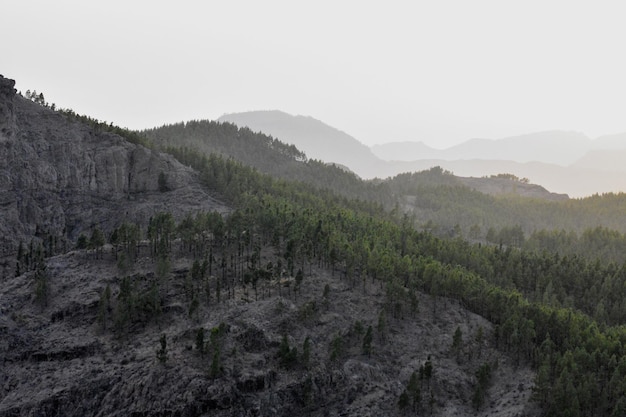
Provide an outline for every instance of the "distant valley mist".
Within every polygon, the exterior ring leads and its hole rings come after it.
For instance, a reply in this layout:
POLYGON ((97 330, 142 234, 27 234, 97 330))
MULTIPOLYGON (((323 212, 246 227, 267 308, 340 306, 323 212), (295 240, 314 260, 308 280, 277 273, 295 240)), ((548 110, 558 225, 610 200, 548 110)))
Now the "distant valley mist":
POLYGON ((344 165, 364 179, 389 177, 404 172, 421 171, 437 165, 460 176, 479 177, 508 173, 546 187, 550 191, 578 198, 599 193, 626 191, 626 133, 604 136, 594 139, 577 132, 555 131, 533 133, 494 140, 490 139, 472 139, 446 149, 435 149, 421 142, 392 142, 368 147, 350 135, 311 117, 295 116, 279 111, 252 111, 223 115, 218 121, 228 122, 270 135, 284 142, 293 144, 312 158, 344 165))

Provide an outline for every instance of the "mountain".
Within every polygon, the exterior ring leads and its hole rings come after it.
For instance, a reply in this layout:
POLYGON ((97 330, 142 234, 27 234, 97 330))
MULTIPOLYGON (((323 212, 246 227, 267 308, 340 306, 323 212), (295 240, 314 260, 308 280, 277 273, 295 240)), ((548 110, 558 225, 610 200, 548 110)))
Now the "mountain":
MULTIPOLYGON (((595 191, 601 186, 614 187, 615 183, 598 181, 603 177, 584 171, 572 177, 573 169, 539 163, 515 163, 504 161, 450 161, 430 160, 394 163, 396 169, 404 173, 415 172, 415 175, 397 174, 387 179, 363 180, 336 165, 322 163, 316 160, 305 160, 298 149, 261 133, 255 133, 246 127, 238 127, 230 123, 201 120, 163 126, 141 132, 157 146, 167 149, 182 147, 184 152, 174 152, 182 161, 193 166, 200 161, 201 156, 218 154, 245 166, 253 167, 259 172, 288 182, 297 181, 307 185, 310 192, 330 198, 334 195, 357 200, 360 207, 369 206, 375 213, 378 206, 391 210, 398 206, 415 218, 419 225, 436 224, 443 230, 454 228, 465 235, 484 237, 489 228, 520 227, 528 236, 538 229, 560 229, 582 234, 586 229, 604 226, 623 232, 626 222, 619 200, 613 203, 607 198, 601 211, 590 207, 598 204, 588 201, 568 201, 568 195, 551 192, 527 179, 538 172, 551 181, 550 186, 559 187, 573 178, 580 187, 595 191), (437 175, 437 165, 456 174, 437 175), (475 226, 481 226, 482 232, 477 234, 475 226), (418 204, 410 203, 413 198, 418 204)), ((242 182, 250 184, 248 175, 240 179, 230 174, 231 182, 224 185, 224 178, 211 173, 207 183, 221 187, 225 194, 236 196, 242 182)), ((623 176, 613 175, 612 180, 620 181, 623 176)), ((216 158, 209 156, 209 163, 216 158)))
MULTIPOLYGON (((372 242, 391 259, 399 259, 398 244, 385 237, 398 235, 396 225, 362 202, 352 204, 296 182, 277 181, 235 161, 179 150, 179 157, 189 157, 185 166, 172 156, 145 146, 134 134, 67 111, 55 111, 14 94, 13 82, 0 77, 0 172, 2 249, 4 253, 0 291, 0 417, 29 415, 82 416, 254 416, 397 415, 406 405, 397 399, 407 395, 414 408, 435 415, 470 414, 479 406, 493 413, 540 415, 531 398, 535 371, 498 346, 496 325, 452 298, 431 297, 411 283, 411 294, 398 284, 392 311, 383 281, 384 268, 376 279, 358 279, 344 267, 344 251, 357 243, 372 242), (93 235, 99 229, 106 237, 98 242, 91 238, 86 248, 75 247, 80 235, 93 235), (232 208, 219 200, 225 190, 231 190, 240 207, 232 208), (481 367, 489 378, 477 388, 475 373, 481 367), (452 339, 463 331, 465 340, 451 350, 452 339), (418 388, 428 393, 421 401, 418 388)), ((413 231, 406 243, 417 244, 419 235, 413 231)))
POLYGON ((612 172, 616 174, 626 172, 626 149, 619 149, 617 148, 612 150, 592 150, 588 152, 581 158, 571 165, 572 168, 583 170, 606 172, 612 172))
POLYGON ((1 229, 9 235, 0 244, 9 248, 0 263, 0 417, 29 415, 76 416, 229 416, 498 415, 595 415, 603 417, 623 415, 626 341, 626 274, 621 266, 626 248, 624 194, 553 200, 486 194, 521 189, 526 193, 547 192, 511 174, 479 179, 458 178, 440 167, 383 180, 364 181, 336 166, 304 159, 299 149, 224 122, 185 123, 152 130, 167 154, 144 136, 66 110, 56 111, 16 95, 11 81, 0 77, 1 229), (245 152, 258 154, 258 166, 270 171, 274 163, 285 163, 292 174, 302 170, 301 180, 289 180, 243 162, 245 152), (340 179, 327 188, 311 179, 318 174, 340 179), (359 183, 352 199, 338 191, 359 183), (607 220, 615 223, 582 231, 582 227, 607 220), (15 239, 30 241, 10 247, 15 239), (566 223, 564 230, 550 229, 566 223))
POLYGON ((590 146, 591 140, 582 134, 571 132, 551 131, 504 138, 499 140, 473 139, 452 147, 446 151, 446 158, 452 159, 510 160, 520 162, 544 162, 564 166, 568 165, 582 156, 590 146))
POLYGON ((617 134, 600 136, 593 141, 593 150, 626 150, 626 133, 619 133, 617 134))
POLYGON ((71 248, 80 234, 89 235, 93 229, 112 230, 124 221, 137 222, 145 226, 150 216, 157 211, 175 210, 178 216, 199 210, 228 210, 225 205, 214 198, 200 183, 197 173, 182 164, 169 155, 152 150, 106 130, 102 125, 82 123, 77 117, 56 112, 17 95, 12 80, 0 77, 0 256, 16 253, 20 242, 27 244, 33 239, 40 241, 50 239, 60 248, 71 248))
POLYGON ((385 163, 375 156, 370 149, 351 136, 316 119, 304 116, 295 116, 279 111, 252 111, 248 112, 228 114, 221 117, 217 121, 228 122, 270 135, 284 142, 295 145, 299 149, 305 152, 308 157, 330 163, 335 163, 347 166, 358 175, 365 178, 371 178, 380 175, 383 171, 385 163))
POLYGON ((472 139, 444 150, 437 150, 427 147, 420 142, 414 143, 410 142, 394 143, 372 147, 373 152, 385 160, 410 161, 427 159, 456 160, 470 160, 474 159, 487 160, 499 160, 521 162, 541 162, 564 166, 571 164, 580 158, 591 148, 594 141, 579 133, 572 132, 550 131, 510 137, 495 140, 489 139, 472 139), (393 152, 394 159, 384 158, 383 155, 388 155, 393 152))
POLYGON ((495 140, 487 139, 473 139, 444 150, 433 149, 420 142, 399 142, 373 146, 370 150, 356 139, 311 117, 294 116, 278 111, 260 111, 226 115, 219 119, 271 135, 304 151, 308 156, 330 163, 334 162, 347 167, 361 177, 366 179, 392 177, 401 173, 426 170, 438 165, 463 177, 482 177, 509 173, 521 178, 528 178, 533 184, 539 184, 551 192, 576 197, 582 197, 600 193, 626 191, 626 179, 620 174, 623 160, 616 153, 604 158, 598 153, 585 156, 594 149, 620 149, 626 145, 623 135, 614 135, 592 140, 580 133, 559 131, 540 132, 495 140))
POLYGON ((385 161, 410 161, 420 159, 436 159, 440 157, 442 153, 442 151, 430 147, 422 142, 414 142, 407 141, 403 142, 393 142, 382 144, 372 145, 371 150, 376 156, 385 161))
POLYGON ((528 178, 531 183, 540 185, 553 192, 579 198, 596 194, 615 192, 626 190, 626 178, 617 170, 601 170, 597 166, 592 168, 576 165, 566 167, 538 162, 521 163, 513 161, 473 159, 475 160, 419 160, 411 162, 394 162, 394 171, 401 172, 411 172, 425 170, 435 166, 439 166, 461 177, 481 177, 509 173, 521 178, 528 178))

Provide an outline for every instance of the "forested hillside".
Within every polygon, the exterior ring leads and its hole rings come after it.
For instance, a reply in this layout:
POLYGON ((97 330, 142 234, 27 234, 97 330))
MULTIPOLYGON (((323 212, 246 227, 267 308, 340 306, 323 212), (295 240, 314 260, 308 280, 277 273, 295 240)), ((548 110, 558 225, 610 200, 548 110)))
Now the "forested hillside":
MULTIPOLYGON (((322 197, 308 192, 306 186, 295 183, 277 182, 231 162, 227 162, 235 184, 248 184, 241 192, 239 202, 241 222, 257 228, 255 235, 270 240, 279 230, 286 235, 282 238, 273 238, 274 242, 283 242, 288 267, 305 266, 315 258, 325 262, 356 287, 364 280, 373 280, 386 288, 386 313, 396 317, 411 309, 412 292, 422 291, 436 297, 452 298, 496 324, 496 344, 514 356, 519 363, 530 363, 538 369, 536 398, 548 415, 620 415, 625 409, 626 333, 621 325, 626 318, 623 303, 626 277, 624 266, 591 261, 578 257, 570 258, 548 253, 538 254, 511 248, 474 244, 458 239, 450 240, 437 238, 427 232, 416 232, 406 216, 394 217, 379 210, 365 209, 353 204, 346 205, 335 196, 322 197)), ((210 176, 217 166, 209 158, 193 162, 197 169, 210 176)), ((184 162, 193 163, 179 155, 184 162)))
MULTIPOLYGON (((401 174, 391 178, 365 181, 335 166, 309 159, 297 149, 271 137, 229 124, 210 121, 193 121, 140 132, 163 149, 170 148, 191 158, 214 154, 233 159, 274 177, 310 184, 319 190, 324 189, 345 197, 380 205, 388 210, 394 210, 409 214, 417 229, 428 230, 440 236, 457 237, 521 247, 528 238, 527 248, 619 261, 626 260, 626 255, 621 249, 626 241, 622 234, 626 233, 626 194, 607 194, 578 199, 569 199, 543 191, 535 194, 540 197, 522 197, 513 192, 496 195, 489 195, 470 188, 465 180, 437 167, 422 172, 401 174), (612 238, 590 247, 581 243, 572 244, 572 239, 578 242, 599 228, 614 231, 612 238), (567 240, 551 238, 548 243, 547 236, 564 235, 570 236, 567 240)), ((474 178, 472 184, 481 183, 485 189, 502 188, 505 181, 509 189, 538 188, 512 175, 503 174, 492 178, 474 178)))
MULTIPOLYGON (((388 181, 395 195, 404 198, 407 210, 411 210, 421 222, 432 222, 439 226, 450 227, 458 224, 466 234, 474 226, 479 226, 484 236, 490 227, 521 226, 524 232, 528 234, 536 230, 553 229, 581 232, 587 229, 602 226, 622 232, 626 231, 626 193, 597 195, 581 199, 565 199, 523 198, 512 193, 496 196, 491 196, 472 190, 450 172, 437 167, 427 171, 398 175, 388 181)), ((526 184, 513 177, 509 181, 522 187, 526 184)), ((493 179, 483 178, 487 182, 493 179)))
MULTIPOLYGON (((620 326, 626 318, 622 303, 626 277, 620 264, 589 260, 579 256, 559 256, 559 244, 543 252, 514 249, 525 241, 509 242, 508 247, 472 244, 460 239, 440 239, 427 232, 417 232, 411 219, 396 211, 390 215, 381 210, 363 209, 357 204, 346 205, 330 195, 324 198, 308 192, 305 184, 277 182, 256 174, 240 166, 241 179, 233 180, 233 184, 249 184, 243 191, 245 211, 253 214, 252 224, 269 224, 268 233, 285 222, 272 223, 271 219, 284 208, 291 216, 291 223, 305 222, 292 230, 297 234, 287 241, 290 255, 307 259, 320 253, 333 269, 338 269, 355 285, 363 279, 376 279, 386 288, 389 311, 394 315, 410 307, 411 289, 459 300, 468 307, 497 324, 497 342, 516 357, 537 367, 537 399, 549 415, 619 415, 625 406, 622 380, 626 377, 619 362, 626 360, 623 343, 626 335, 620 326), (264 220, 262 213, 277 213, 264 220)), ((422 207, 441 211, 444 201, 458 211, 446 218, 464 219, 463 210, 482 217, 482 224, 497 226, 493 218, 537 230, 556 225, 578 231, 605 221, 617 228, 623 215, 619 209, 624 199, 624 195, 610 195, 559 202, 489 197, 457 185, 453 176, 439 170, 423 173, 422 189, 415 179, 390 181, 398 194, 423 198, 422 207)), ((214 171, 208 159, 190 160, 180 154, 176 156, 205 173, 214 171)))
MULTIPOLYGON (((127 132, 66 111, 62 114, 8 94, 12 121, 2 137, 8 148, 36 143, 39 149, 71 144, 65 134, 78 131, 80 138, 99 138, 151 159, 164 170, 140 170, 146 181, 138 181, 137 160, 128 156, 117 191, 107 198, 86 201, 79 214, 106 217, 76 236, 61 228, 74 250, 50 249, 50 241, 33 232, 4 262, 0 327, 3 371, 0 375, 0 417, 34 414, 59 415, 317 415, 471 415, 621 416, 626 414, 626 271, 624 260, 624 195, 607 195, 578 200, 553 201, 485 195, 462 185, 459 179, 439 168, 384 180, 364 181, 342 169, 306 159, 304 154, 271 138, 229 125, 211 122, 189 122, 140 133, 127 132), (197 204, 176 205, 181 192, 195 196, 197 204), (118 207, 143 208, 132 217, 118 207), (141 143, 166 151, 169 156, 144 148, 141 143), (137 142, 131 146, 118 132, 137 142)), ((92 157, 92 180, 79 187, 49 187, 50 196, 63 201, 104 190, 97 181, 116 159, 92 157)), ((16 180, 13 194, 27 195, 33 191, 16 180)), ((41 211, 37 221, 49 225, 54 216, 41 211)), ((35 164, 37 152, 22 153, 27 164, 35 164)), ((102 155, 97 145, 88 155, 102 155)), ((47 153, 39 152, 46 161, 55 159, 47 153)), ((3 216, 0 226, 10 227, 3 216)))
POLYGON ((335 165, 308 158, 305 154, 292 145, 288 145, 267 135, 252 132, 249 128, 241 128, 229 123, 202 120, 164 126, 139 132, 153 143, 164 149, 173 148, 186 153, 196 153, 200 155, 219 155, 225 158, 232 158, 247 166, 253 167, 261 172, 279 178, 309 183, 317 187, 332 190, 347 197, 364 199, 379 202, 390 201, 384 189, 360 180, 356 175, 335 165))

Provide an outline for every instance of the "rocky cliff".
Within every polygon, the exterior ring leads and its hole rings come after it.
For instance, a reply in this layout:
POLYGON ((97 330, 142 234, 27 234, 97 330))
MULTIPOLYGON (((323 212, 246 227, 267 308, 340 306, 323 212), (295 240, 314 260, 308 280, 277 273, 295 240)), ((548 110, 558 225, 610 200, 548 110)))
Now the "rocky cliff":
POLYGON ((225 206, 216 200, 201 186, 196 173, 169 156, 130 142, 122 137, 82 123, 17 95, 12 80, 0 77, 0 257, 15 254, 20 240, 25 242, 44 236, 53 236, 67 247, 71 246, 80 233, 88 233, 96 225, 106 232, 125 220, 144 224, 151 215, 159 211, 172 211, 175 216, 198 210, 226 210, 225 206), (159 175, 166 182, 159 184, 159 175))

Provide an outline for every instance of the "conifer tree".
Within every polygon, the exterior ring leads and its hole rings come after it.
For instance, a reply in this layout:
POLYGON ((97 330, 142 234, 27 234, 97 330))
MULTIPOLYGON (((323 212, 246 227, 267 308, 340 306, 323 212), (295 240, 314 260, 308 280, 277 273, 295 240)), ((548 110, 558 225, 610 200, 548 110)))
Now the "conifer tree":
POLYGON ((47 273, 47 269, 41 245, 39 245, 36 251, 34 260, 35 264, 35 300, 37 304, 39 304, 42 309, 48 306, 49 290, 50 292, 47 273))
POLYGON ((196 335, 196 349, 201 353, 199 354, 204 355, 205 351, 205 335, 204 328, 201 327, 197 330, 196 335))
POLYGON ((161 364, 165 364, 168 358, 167 346, 167 342, 166 335, 162 334, 160 338, 160 348, 157 350, 156 355, 158 360, 161 364))
POLYGON ((460 360, 460 354, 462 347, 463 342, 462 337, 462 332, 459 326, 458 325, 453 336, 453 340, 451 348, 454 353, 456 354, 457 362, 460 360))
POLYGON ((364 335, 362 347, 363 353, 369 357, 370 355, 371 357, 372 350, 373 332, 372 327, 373 326, 369 325, 365 335, 364 335))
POLYGON ((303 343, 302 351, 302 355, 301 359, 302 365, 305 369, 309 369, 310 364, 311 352, 311 346, 310 339, 307 335, 303 343))

